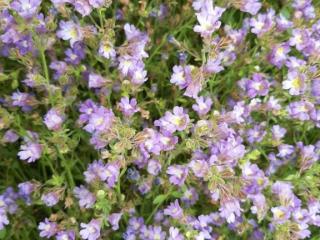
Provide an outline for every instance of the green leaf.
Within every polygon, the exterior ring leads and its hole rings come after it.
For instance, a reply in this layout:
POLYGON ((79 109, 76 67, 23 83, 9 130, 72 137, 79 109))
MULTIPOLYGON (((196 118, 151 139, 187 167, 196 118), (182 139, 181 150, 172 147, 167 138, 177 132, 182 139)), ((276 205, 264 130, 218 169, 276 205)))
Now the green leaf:
POLYGON ((5 239, 6 235, 6 229, 2 229, 0 232, 0 239, 5 239))
POLYGON ((166 194, 160 194, 162 195, 158 195, 153 201, 153 204, 157 204, 161 203, 166 200, 167 196, 166 194))

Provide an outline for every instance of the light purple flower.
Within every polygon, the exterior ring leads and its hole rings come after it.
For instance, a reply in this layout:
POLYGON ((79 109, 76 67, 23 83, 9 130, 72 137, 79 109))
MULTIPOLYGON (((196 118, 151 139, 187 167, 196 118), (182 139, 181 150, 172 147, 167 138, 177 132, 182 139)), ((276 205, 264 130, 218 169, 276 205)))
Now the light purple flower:
POLYGON ((286 129, 281 127, 282 126, 277 125, 273 125, 275 126, 272 126, 271 130, 272 134, 272 138, 277 141, 281 140, 283 138, 287 131, 286 129))
POLYGON ((179 229, 174 227, 170 227, 169 232, 169 236, 168 240, 183 240, 185 239, 183 235, 181 233, 180 235, 179 229))
POLYGON ((244 12, 247 12, 253 15, 256 15, 262 6, 262 4, 258 1, 260 0, 242 0, 240 1, 241 3, 240 10, 244 12))
POLYGON ((88 123, 84 128, 87 131, 91 133, 98 132, 104 132, 108 131, 111 127, 114 120, 114 115, 112 111, 102 106, 101 106, 96 109, 95 110, 90 116, 88 123))
POLYGON ((121 213, 112 213, 114 214, 110 214, 108 218, 109 223, 112 225, 112 229, 115 231, 119 229, 119 222, 123 214, 121 213))
POLYGON ((56 240, 75 240, 75 232, 72 230, 68 230, 66 231, 62 231, 58 232, 56 236, 56 240))
POLYGON ((33 162, 40 158, 42 153, 42 147, 39 143, 33 142, 28 142, 23 145, 21 145, 18 155, 21 160, 25 160, 29 163, 33 162))
POLYGON ((196 104, 193 104, 192 106, 193 110, 195 110, 198 114, 199 116, 203 116, 207 114, 210 110, 213 102, 212 101, 210 97, 205 97, 201 96, 197 98, 196 99, 196 104))
POLYGON ((113 44, 108 41, 101 41, 100 43, 98 52, 99 54, 100 55, 108 59, 114 59, 116 56, 116 52, 114 48, 113 44))
POLYGON ((3 137, 3 141, 6 142, 12 143, 16 142, 19 138, 19 136, 14 132, 16 131, 11 130, 7 130, 4 135, 3 137))
POLYGON ((40 232, 40 237, 50 238, 52 237, 57 233, 58 229, 58 225, 54 222, 49 221, 49 219, 47 218, 45 218, 44 222, 40 222, 38 228, 40 232))
POLYGON ((156 127, 157 126, 161 128, 161 130, 166 131, 172 133, 176 131, 182 131, 186 129, 190 121, 189 116, 189 115, 185 113, 183 108, 181 107, 175 106, 172 112, 166 111, 165 116, 158 120, 157 119, 154 123, 156 127))
POLYGON ((282 82, 283 89, 289 90, 289 93, 292 95, 299 95, 303 94, 306 88, 305 82, 306 78, 305 74, 294 70, 289 70, 286 80, 282 82))
POLYGON ((60 129, 61 129, 62 123, 64 122, 64 118, 65 118, 57 109, 53 108, 51 108, 46 114, 44 118, 44 122, 48 129, 56 131, 60 129))
POLYGON ((305 121, 310 120, 311 116, 314 112, 315 110, 314 106, 311 102, 305 101, 297 101, 295 102, 291 102, 288 107, 288 112, 291 118, 298 119, 298 120, 305 121))
POLYGON ((239 200, 238 200, 234 198, 221 202, 221 205, 219 209, 221 218, 222 217, 225 218, 228 223, 234 223, 236 219, 236 217, 240 217, 242 209, 241 210, 239 200))
POLYGON ((288 208, 281 206, 279 207, 275 207, 271 208, 272 214, 273 212, 273 221, 278 224, 281 224, 287 221, 290 217, 290 212, 288 208))
POLYGON ((202 37, 207 38, 205 37, 210 37, 215 30, 219 29, 221 23, 219 20, 225 10, 224 8, 216 7, 212 8, 207 9, 210 11, 203 11, 196 13, 196 16, 199 23, 199 25, 196 25, 193 29, 195 32, 200 33, 202 37))
POLYGON ((98 74, 92 73, 90 73, 88 77, 88 84, 89 88, 100 88, 104 86, 107 81, 105 78, 98 74))
POLYGON ((167 174, 170 176, 169 179, 169 180, 172 184, 180 186, 183 185, 187 177, 188 173, 188 169, 186 166, 180 165, 171 165, 173 166, 169 166, 167 170, 167 174))
POLYGON ((50 192, 42 195, 41 199, 45 204, 45 205, 50 207, 56 205, 59 201, 59 197, 60 199, 59 193, 55 192, 50 192))
POLYGON ((82 223, 80 225, 82 229, 80 230, 80 234, 82 239, 93 240, 97 240, 100 236, 101 223, 100 220, 94 219, 92 219, 88 224, 82 223))
POLYGON ((92 208, 92 207, 95 203, 96 199, 95 195, 92 193, 86 188, 82 185, 79 187, 75 187, 75 189, 73 190, 75 197, 79 199, 79 206, 82 208, 92 208))
POLYGON ((65 21, 61 20, 59 24, 59 29, 57 32, 57 36, 62 39, 65 40, 69 40, 71 45, 72 47, 76 41, 82 41, 84 36, 83 37, 83 32, 80 26, 76 23, 70 20, 71 21, 65 21))
POLYGON ((279 68, 281 68, 285 63, 288 57, 288 55, 287 55, 290 51, 290 47, 289 45, 285 43, 286 44, 280 44, 273 46, 273 47, 270 54, 269 53, 268 58, 269 62, 279 68))
POLYGON ((149 174, 150 172, 150 174, 155 176, 158 175, 161 170, 162 167, 160 162, 157 160, 152 159, 148 161, 148 163, 147 170, 149 174))
POLYGON ((4 229, 5 225, 8 225, 9 223, 9 219, 8 219, 6 211, 4 207, 0 207, 0 230, 4 229))
POLYGON ((14 0, 11 4, 11 8, 18 12, 19 15, 24 18, 30 18, 36 14, 40 5, 42 1, 40 0, 14 0))
POLYGON ((119 104, 120 109, 123 114, 127 117, 130 117, 135 114, 134 113, 138 112, 137 101, 135 98, 130 99, 127 97, 122 97, 119 104))
POLYGON ((178 200, 174 200, 176 201, 171 203, 170 204, 167 208, 164 209, 164 214, 170 216, 175 219, 181 219, 183 216, 183 210, 180 206, 178 200))
POLYGON ((247 95, 251 98, 253 98, 257 96, 266 96, 268 93, 270 84, 269 83, 264 77, 262 74, 256 73, 254 75, 253 73, 252 79, 247 81, 246 86, 247 95))

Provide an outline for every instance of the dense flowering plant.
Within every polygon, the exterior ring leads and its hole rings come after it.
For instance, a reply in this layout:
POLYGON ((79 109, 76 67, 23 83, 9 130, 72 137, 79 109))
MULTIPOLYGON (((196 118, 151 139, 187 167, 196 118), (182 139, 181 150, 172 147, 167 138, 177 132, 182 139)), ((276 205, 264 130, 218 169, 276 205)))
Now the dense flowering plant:
POLYGON ((0 0, 0 239, 45 239, 68 240, 82 239, 169 240, 219 240, 226 239, 271 240, 320 239, 320 1, 316 0, 130 0, 0 0))

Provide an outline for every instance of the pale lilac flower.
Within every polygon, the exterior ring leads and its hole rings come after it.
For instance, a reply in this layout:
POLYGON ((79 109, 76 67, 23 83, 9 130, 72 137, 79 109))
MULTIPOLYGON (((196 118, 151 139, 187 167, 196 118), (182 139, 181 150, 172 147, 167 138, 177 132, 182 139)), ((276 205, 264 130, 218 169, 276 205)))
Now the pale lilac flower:
POLYGON ((80 225, 82 229, 80 230, 80 234, 82 239, 93 240, 97 240, 100 236, 101 223, 100 220, 94 219, 92 219, 88 224, 82 223, 80 225))
POLYGON ((172 184, 180 186, 183 185, 187 177, 188 173, 188 169, 186 166, 180 165, 171 165, 173 166, 169 166, 167 170, 167 174, 170 176, 169 179, 169 180, 172 184))
POLYGON ((24 18, 30 18, 36 14, 40 5, 42 1, 40 0, 14 0, 11 4, 11 8, 18 12, 19 15, 24 18))
POLYGON ((162 167, 160 162, 157 160, 152 159, 148 161, 148 163, 147 170, 149 174, 150 172, 150 174, 155 176, 158 175, 161 170, 162 167))
POLYGON ((289 44, 278 44, 273 47, 270 54, 269 53, 268 58, 269 62, 279 68, 281 68, 285 63, 288 57, 288 55, 287 55, 290 51, 290 46, 287 45, 289 44))
POLYGON ((289 93, 292 95, 299 95, 303 94, 306 88, 305 83, 306 78, 305 74, 294 70, 289 71, 286 80, 282 82, 283 89, 289 90, 289 93))
POLYGON ((119 229, 119 222, 123 214, 121 213, 112 213, 114 214, 110 214, 108 218, 109 223, 112 225, 112 230, 116 231, 117 230, 119 229))
POLYGON ((43 194, 41 198, 41 199, 45 204, 45 205, 50 207, 56 205, 59 201, 60 196, 59 195, 57 192, 48 192, 50 193, 43 194))
POLYGON ((175 219, 181 219, 183 216, 183 210, 180 206, 178 200, 174 200, 176 201, 171 203, 170 204, 167 208, 164 209, 164 214, 170 216, 175 219))
POLYGON ((49 221, 49 219, 47 218, 45 218, 44 222, 40 222, 38 228, 40 232, 40 237, 46 238, 50 238, 54 236, 57 233, 58 229, 58 225, 54 222, 49 221))
POLYGON ((287 221, 290 217, 290 212, 288 208, 281 206, 279 207, 275 207, 271 208, 271 210, 273 214, 273 221, 278 224, 281 224, 287 221))
POLYGON ((130 117, 135 114, 134 113, 138 112, 137 101, 135 98, 130 99, 127 97, 122 97, 119 104, 120 109, 123 114, 127 117, 130 117))
POLYGON ((91 114, 90 115, 90 119, 89 117, 88 124, 83 128, 87 131, 91 133, 98 132, 104 132, 108 131, 111 127, 114 120, 114 115, 112 111, 102 106, 100 106, 91 114))
POLYGON ((256 15, 262 6, 262 5, 259 0, 241 0, 240 6, 240 10, 244 12, 247 12, 253 15, 256 15))
POLYGON ((72 230, 68 230, 66 231, 62 231, 58 232, 56 236, 56 240, 75 240, 75 238, 76 236, 74 231, 72 230))
POLYGON ((7 130, 4 135, 3 137, 3 141, 6 142, 12 143, 16 142, 19 138, 19 136, 14 132, 16 131, 11 130, 7 130))
POLYGON ((256 73, 254 75, 253 73, 252 79, 249 79, 246 84, 246 88, 247 94, 250 98, 253 98, 257 96, 266 96, 268 93, 270 84, 269 83, 264 77, 262 74, 256 73))
POLYGON ((228 223, 232 223, 235 222, 236 218, 236 217, 240 217, 242 209, 241 210, 240 205, 239 200, 238 200, 234 198, 232 199, 221 202, 221 205, 219 209, 221 218, 222 217, 225 218, 228 223))
POLYGON ((271 30, 274 24, 274 20, 275 12, 273 9, 269 9, 267 13, 259 14, 254 18, 251 18, 250 21, 250 26, 252 27, 251 32, 257 34, 258 37, 260 37, 266 33, 267 32, 271 30))
POLYGON ((201 96, 197 98, 196 99, 196 104, 193 104, 192 106, 193 110, 195 110, 198 114, 199 116, 203 116, 207 114, 210 110, 213 102, 212 101, 210 97, 205 97, 201 96))
POLYGON ((196 25, 193 29, 195 32, 200 33, 202 37, 207 38, 205 37, 210 37, 215 30, 219 29, 221 23, 219 20, 225 10, 224 8, 216 7, 214 7, 211 11, 207 12, 208 11, 203 11, 195 14, 200 25, 196 25))
POLYGON ((181 107, 175 106, 172 112, 166 111, 165 116, 154 122, 154 125, 159 127, 162 129, 161 130, 173 133, 176 131, 182 131, 186 129, 190 121, 189 116, 189 115, 185 113, 183 108, 181 107))
POLYGON ((278 30, 283 31, 284 31, 292 27, 293 27, 293 22, 292 22, 286 18, 283 14, 280 13, 278 17, 276 18, 277 28, 278 30))
POLYGON ((104 86, 107 81, 105 78, 98 74, 92 73, 90 73, 88 77, 88 84, 89 88, 100 88, 104 86))
POLYGON ((181 233, 180 235, 179 229, 174 227, 170 227, 169 232, 169 236, 168 240, 183 240, 185 239, 183 235, 181 233))
POLYGON ((9 224, 9 220, 7 216, 7 214, 5 208, 1 207, 0 208, 0 230, 4 229, 6 227, 4 226, 9 224))
POLYGON ((195 176, 199 178, 202 178, 206 176, 209 170, 209 164, 204 160, 192 160, 189 164, 189 168, 191 168, 195 176))
POLYGON ((57 130, 61 129, 62 123, 63 123, 65 118, 59 111, 60 110, 54 109, 56 108, 51 108, 46 114, 44 118, 44 122, 48 129, 51 130, 57 131, 57 130))
POLYGON ((21 145, 18 155, 21 160, 25 160, 29 163, 33 162, 40 158, 42 153, 42 147, 39 143, 33 142, 28 142, 23 145, 21 145))
POLYGON ((75 190, 74 188, 73 192, 75 196, 75 197, 79 199, 79 206, 82 208, 92 208, 92 207, 95 203, 96 199, 95 195, 92 193, 86 188, 82 185, 79 187, 75 187, 75 190))
POLYGON ((72 3, 74 6, 76 11, 80 13, 83 17, 89 15, 92 11, 93 10, 92 7, 87 0, 75 0, 77 1, 73 1, 72 3))
POLYGON ((315 110, 314 106, 315 105, 310 102, 306 101, 298 101, 294 102, 291 102, 288 107, 288 109, 287 109, 290 116, 291 117, 302 121, 306 121, 311 119, 311 115, 313 114, 315 110))
POLYGON ((113 44, 108 41, 101 41, 100 43, 98 52, 99 54, 100 55, 106 58, 107 59, 114 59, 116 56, 116 52, 114 48, 113 44))
POLYGON ((281 127, 282 126, 277 125, 273 125, 275 126, 272 126, 271 130, 272 134, 272 138, 277 141, 281 140, 283 138, 287 131, 286 129, 281 127))
POLYGON ((65 21, 61 20, 59 24, 59 29, 57 32, 57 37, 58 37, 64 40, 69 40, 71 45, 72 47, 76 41, 82 41, 84 37, 83 32, 80 26, 76 23, 70 20, 71 21, 65 21))

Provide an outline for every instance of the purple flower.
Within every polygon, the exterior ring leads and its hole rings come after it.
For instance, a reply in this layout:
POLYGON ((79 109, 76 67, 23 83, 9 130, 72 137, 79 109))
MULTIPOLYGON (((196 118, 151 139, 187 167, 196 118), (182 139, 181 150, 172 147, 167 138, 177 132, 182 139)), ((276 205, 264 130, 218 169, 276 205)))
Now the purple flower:
POLYGON ((30 205, 31 203, 31 193, 35 190, 36 186, 31 182, 23 182, 18 185, 19 192, 18 190, 18 192, 19 196, 25 201, 27 205, 30 205))
POLYGON ((40 222, 38 228, 40 232, 40 237, 50 238, 54 236, 57 233, 58 229, 58 225, 54 222, 49 221, 49 219, 45 218, 44 222, 40 222))
MULTIPOLYGON (((148 233, 149 237, 148 240, 165 240, 166 234, 166 232, 162 231, 162 230, 161 226, 151 226, 149 229, 148 233)), ((141 239, 145 239, 147 238, 143 238, 141 239)))
POLYGON ((236 217, 240 217, 241 213, 241 210, 239 200, 238 200, 234 198, 221 202, 221 205, 219 209, 220 213, 220 216, 226 219, 228 223, 232 223, 235 222, 236 218, 236 217))
POLYGON ((80 234, 82 239, 93 240, 97 240, 100 236, 100 232, 101 224, 100 220, 94 219, 92 219, 88 224, 82 223, 80 225, 82 229, 81 231, 80 229, 80 234))
POLYGON ((289 70, 286 80, 282 82, 283 89, 289 90, 289 93, 292 95, 299 95, 303 94, 306 88, 305 84, 306 76, 306 75, 297 71, 293 70, 289 70))
POLYGON ((248 80, 246 84, 246 88, 247 94, 250 98, 253 98, 257 96, 266 96, 268 93, 270 84, 269 83, 264 77, 262 74, 256 73, 252 75, 252 80, 248 80))
POLYGON ((189 65, 185 66, 174 66, 173 69, 173 73, 171 76, 170 82, 178 86, 179 86, 180 89, 183 89, 187 87, 190 81, 191 75, 190 76, 191 70, 191 66, 187 66, 189 65))
POLYGON ((100 43, 98 52, 99 54, 100 55, 108 59, 114 59, 116 56, 116 52, 114 48, 113 44, 108 41, 101 41, 100 43))
POLYGON ((310 116, 314 113, 315 109, 313 104, 307 101, 298 101, 296 102, 291 102, 288 107, 288 112, 291 118, 298 119, 298 120, 305 121, 310 120, 311 117, 310 116))
POLYGON ((209 164, 204 160, 192 160, 189 164, 189 168, 191 168, 193 172, 196 177, 201 178, 205 177, 208 173, 209 169, 209 164))
POLYGON ((122 97, 119 104, 119 107, 122 113, 127 117, 130 117, 135 114, 134 113, 138 112, 137 101, 135 98, 132 98, 131 100, 127 97, 122 97))
POLYGON ((295 149, 294 150, 294 146, 286 144, 282 144, 278 146, 279 153, 276 155, 279 157, 286 157, 294 153, 295 149))
POLYGON ((41 199, 45 204, 45 205, 50 207, 56 205, 59 201, 59 197, 60 199, 59 193, 55 192, 50 192, 42 195, 41 199))
POLYGON ((66 231, 62 231, 58 232, 56 236, 56 240, 75 240, 75 232, 73 230, 70 230, 66 231))
POLYGON ((195 110, 198 114, 199 116, 203 116, 207 114, 210 110, 212 105, 212 101, 210 97, 207 97, 205 98, 201 96, 197 98, 196 99, 196 104, 193 104, 192 106, 193 110, 195 110))
POLYGON ((275 12, 273 9, 269 9, 267 13, 262 14, 258 14, 255 18, 251 18, 250 21, 250 26, 252 27, 251 32, 257 34, 259 38, 267 32, 270 31, 274 24, 274 20, 275 12))
POLYGON ((81 124, 86 123, 87 123, 90 118, 91 114, 95 112, 98 108, 98 107, 91 99, 87 99, 85 102, 81 103, 79 108, 79 112, 81 112, 81 115, 79 117, 79 121, 81 124))
POLYGON ((281 127, 282 126, 277 125, 274 125, 271 130, 272 134, 272 136, 273 140, 278 141, 282 139, 286 133, 287 131, 286 129, 281 127))
POLYGON ((115 231, 119 229, 119 222, 122 216, 122 213, 112 213, 114 214, 110 214, 108 218, 109 223, 112 225, 112 229, 115 231))
POLYGON ((96 198, 94 194, 93 194, 86 188, 82 185, 79 187, 75 187, 75 189, 73 190, 75 197, 79 199, 79 206, 82 208, 93 208, 91 207, 95 204, 96 198))
POLYGON ((108 131, 111 127, 114 120, 114 115, 112 111, 102 106, 101 106, 96 109, 95 110, 90 116, 88 123, 84 128, 87 131, 91 133, 98 132, 104 132, 108 131))
POLYGON ((281 68, 285 63, 288 57, 288 55, 287 55, 290 51, 290 47, 289 45, 285 43, 286 44, 280 44, 273 46, 273 47, 270 54, 269 53, 268 58, 269 62, 279 68, 281 68))
POLYGON ((278 17, 276 18, 277 28, 280 31, 284 31, 292 27, 293 26, 293 22, 290 21, 284 16, 280 13, 278 17))
POLYGON ((44 122, 48 129, 56 131, 60 129, 62 124, 64 121, 64 117, 57 109, 53 108, 47 112, 47 113, 44 118, 44 122))
POLYGON ((184 192, 182 197, 181 198, 181 199, 185 204, 191 206, 189 205, 193 205, 198 201, 199 197, 199 196, 195 188, 191 187, 189 188, 187 188, 184 192))
POLYGON ((181 219, 183 216, 183 210, 180 206, 178 200, 174 200, 176 201, 171 203, 170 204, 167 208, 164 209, 164 214, 170 216, 175 219, 181 219))
POLYGON ((169 166, 167 170, 167 174, 170 176, 169 179, 170 183, 180 186, 183 185, 187 177, 188 173, 188 169, 186 166, 180 165, 171 165, 173 166, 169 166))
POLYGON ((158 175, 161 170, 162 167, 160 162, 157 160, 152 159, 148 161, 148 163, 147 170, 149 174, 150 172, 150 174, 155 176, 158 175))
POLYGON ((3 141, 6 142, 12 143, 16 142, 19 138, 19 136, 14 132, 16 131, 11 130, 7 130, 4 135, 3 137, 3 141))
POLYGON ((180 235, 179 229, 174 227, 170 227, 169 232, 169 236, 168 240, 183 240, 185 239, 183 235, 181 233, 180 235))
POLYGON ((65 52, 66 56, 65 60, 66 62, 74 65, 78 65, 85 57, 85 45, 81 42, 75 42, 72 48, 68 48, 65 52))
POLYGON ((242 0, 240 4, 241 4, 240 9, 241 11, 251 13, 249 14, 256 15, 262 6, 262 4, 258 1, 260 0, 242 0))
POLYGON ((76 11, 80 13, 83 17, 89 15, 92 11, 92 7, 87 0, 78 0, 76 1, 72 1, 72 3, 74 6, 76 11))
POLYGON ((42 153, 42 147, 39 143, 33 142, 28 142, 23 145, 21 145, 18 155, 21 160, 25 160, 29 163, 33 162, 40 158, 42 153))
POLYGON ((66 21, 61 20, 59 24, 59 29, 57 32, 57 37, 58 37, 64 40, 69 40, 72 47, 77 41, 82 41, 84 36, 81 28, 78 24, 72 21, 71 20, 66 22, 66 21))
POLYGON ((36 14, 40 5, 42 1, 40 0, 14 0, 11 4, 11 8, 18 12, 19 15, 24 18, 30 18, 36 14))
POLYGON ((11 99, 12 97, 12 104, 13 106, 17 106, 21 107, 23 111, 30 111, 32 109, 31 104, 33 101, 34 103, 34 97, 31 95, 27 93, 22 93, 18 91, 13 93, 11 99))
POLYGON ((160 126, 161 130, 166 131, 172 133, 176 131, 182 131, 187 128, 187 124, 188 125, 190 121, 189 116, 188 114, 184 113, 184 109, 181 107, 176 106, 175 108, 174 106, 173 112, 166 111, 165 116, 158 120, 154 121, 155 126, 160 126))
POLYGON ((88 77, 88 84, 89 88, 100 88, 104 86, 107 81, 105 78, 98 74, 92 73, 90 73, 88 77))
POLYGON ((1 207, 0 208, 0 230, 4 229, 5 225, 8 225, 9 223, 9 222, 5 208, 1 207))
POLYGON ((290 217, 290 212, 288 208, 281 206, 279 207, 275 207, 271 208, 272 214, 273 212, 273 221, 278 224, 281 224, 287 221, 290 217))
POLYGON ((64 75, 67 70, 67 64, 65 62, 61 61, 52 61, 49 66, 50 68, 51 69, 55 71, 54 75, 54 79, 58 79, 63 75, 64 75))
POLYGON ((216 7, 212 8, 212 7, 206 10, 209 10, 207 11, 203 11, 196 13, 196 16, 199 23, 199 25, 197 25, 192 29, 196 32, 201 34, 201 36, 205 38, 210 37, 215 30, 219 29, 221 23, 219 20, 225 10, 224 8, 216 7))

